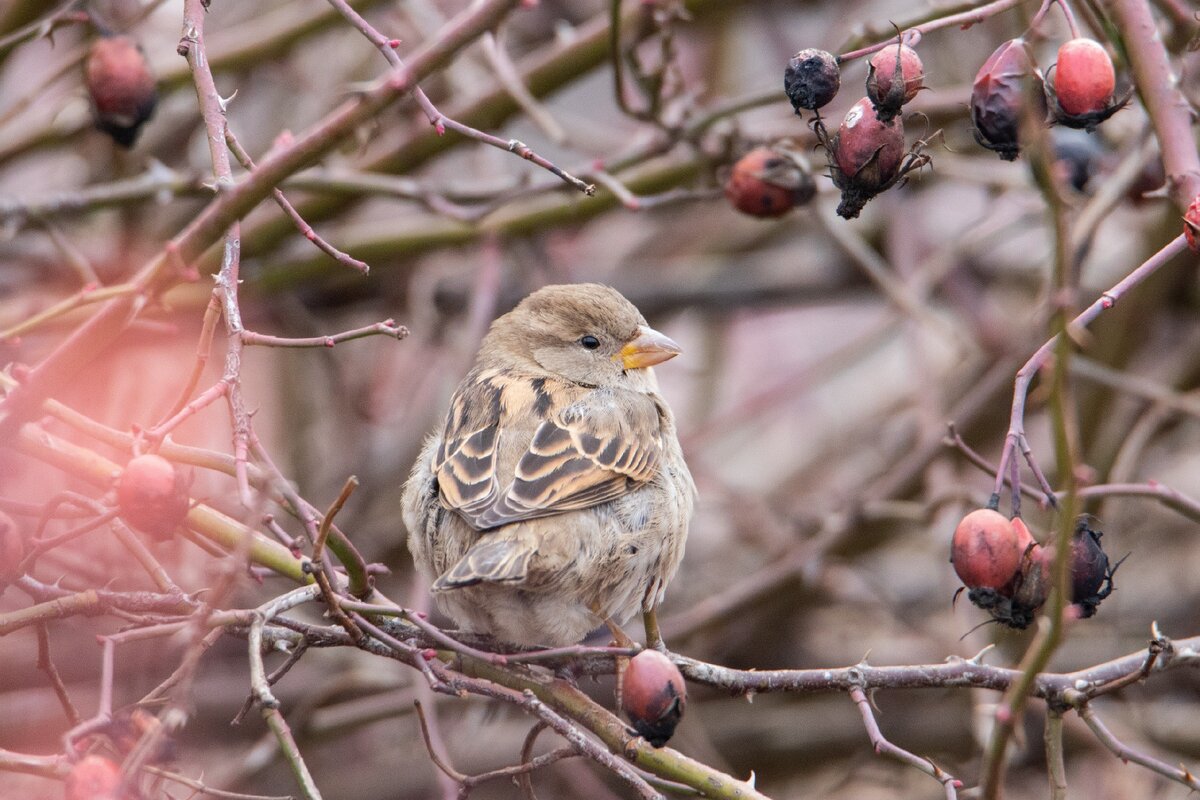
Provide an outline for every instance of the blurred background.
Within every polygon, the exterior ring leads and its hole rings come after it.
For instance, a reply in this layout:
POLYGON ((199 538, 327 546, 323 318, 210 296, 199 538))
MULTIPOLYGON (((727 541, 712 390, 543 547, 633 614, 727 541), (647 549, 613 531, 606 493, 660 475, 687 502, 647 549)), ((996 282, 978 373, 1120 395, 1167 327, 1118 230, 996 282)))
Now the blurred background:
MULTIPOLYGON (((919 44, 928 89, 906 108, 907 143, 925 139, 933 163, 844 222, 813 133, 782 94, 782 66, 802 47, 846 52, 948 11, 930 2, 623 2, 622 51, 627 115, 615 101, 607 1, 542 0, 520 10, 422 85, 444 114, 530 148, 599 188, 588 198, 527 161, 451 132, 439 138, 411 100, 394 105, 331 156, 281 186, 321 236, 372 268, 365 278, 319 252, 267 201, 244 219, 241 307, 247 329, 288 338, 330 334, 391 318, 410 329, 408 339, 366 338, 327 349, 248 348, 240 374, 256 429, 282 471, 314 506, 325 508, 352 473, 362 484, 337 520, 368 560, 388 566, 379 589, 411 607, 429 605, 406 549, 398 495, 423 438, 440 420, 490 321, 541 284, 597 280, 619 288, 685 353, 657 370, 701 494, 683 565, 659 614, 668 646, 695 658, 748 669, 934 663, 996 645, 987 662, 1015 666, 1031 636, 992 624, 963 598, 948 559, 950 535, 962 514, 987 502, 994 480, 945 443, 947 424, 994 464, 1007 427, 1015 371, 1048 336, 1053 233, 1046 203, 1024 159, 1007 164, 974 143, 967 106, 975 71, 996 45, 1023 32, 1038 5, 1026 2, 973 27, 931 31, 919 44), (769 142, 810 163, 819 191, 814 201, 777 219, 755 219, 733 209, 720 190, 736 157, 769 142), (653 105, 637 86, 657 77, 663 93, 653 105)), ((113 0, 74 5, 139 40, 159 84, 159 106, 130 151, 93 128, 80 66, 95 29, 80 22, 0 48, 0 362, 34 364, 87 317, 89 306, 12 336, 14 327, 90 283, 120 284, 193 219, 211 196, 211 160, 186 62, 178 56, 179 4, 113 0)), ((1082 334, 1071 375, 1085 483, 1159 483, 1200 498, 1200 330, 1194 254, 1172 262, 1082 334)), ((781 798, 940 798, 943 788, 923 774, 874 755, 855 706, 840 693, 733 698, 693 685, 691 708, 671 746, 781 798)), ((388 68, 377 50, 322 1, 214 3, 206 20, 207 52, 235 134, 256 159, 286 130, 299 135, 388 68)), ((275 689, 319 786, 339 800, 452 796, 426 754, 411 708, 424 694, 410 669, 347 648, 310 652, 275 689)), ((1178 233, 1180 212, 1164 196, 1157 146, 1137 99, 1092 134, 1055 128, 1047 135, 1065 182, 1071 233, 1085 253, 1073 303, 1085 305, 1178 233)), ((1089 504, 1113 559, 1130 554, 1097 617, 1074 625, 1050 669, 1067 672, 1143 649, 1155 620, 1169 637, 1196 635, 1200 590, 1196 521, 1151 498, 1120 497, 1089 504)), ((204 276, 165 294, 57 400, 117 430, 154 423, 176 398, 191 369, 218 251, 198 265, 204 276)), ((249 688, 244 640, 226 636, 203 657, 177 752, 179 770, 220 788, 275 796, 297 792, 272 737, 256 714, 229 727, 249 688)), ((952 688, 877 693, 884 735, 974 785, 994 692, 952 688)), ((1172 764, 1200 757, 1197 675, 1178 669, 1096 703, 1115 734, 1172 764)), ((0 639, 0 747, 28 753, 56 753, 68 724, 37 660, 36 633, 27 627, 0 639)), ((530 720, 481 700, 438 697, 433 706, 455 767, 468 774, 516 762, 530 720)), ((1068 783, 1080 798, 1185 797, 1189 790, 1112 757, 1073 714, 1066 719, 1068 783)), ((118 544, 99 532, 41 558, 37 578, 69 588, 148 588, 118 544)), ((120 630, 122 619, 73 617, 46 626, 58 668, 83 715, 94 713, 101 655, 92 635, 120 630)), ((352 2, 407 58, 468 3, 463 0, 352 2)), ((116 706, 135 702, 179 665, 181 640, 121 646, 116 655, 116 706)), ((0 497, 40 504, 64 488, 104 496, 59 471, 7 449, 0 450, 0 497)), ((1010 766, 1010 797, 1046 797, 1041 703, 1032 703, 1010 766)), ((539 797, 626 797, 629 790, 575 758, 537 773, 539 797)), ((1188 97, 1198 97, 1195 20, 1168 0, 1152 5, 1188 97)), ((220 562, 181 538, 152 548, 188 592, 212 584, 220 562)), ((174 441, 230 453, 230 416, 218 402, 173 432, 174 441)), ((1026 424, 1035 457, 1057 487, 1043 384, 1034 382, 1026 424)), ((191 494, 235 516, 241 513, 232 478, 196 467, 191 494)), ((832 129, 861 94, 867 66, 860 59, 843 68, 841 94, 821 113, 832 129)), ((229 605, 248 609, 289 587, 273 578, 242 581, 229 605)), ((55 781, 4 774, 4 797, 59 798, 55 781)), ((0 37, 44 16, 46 9, 0 0, 0 37)), ((1052 9, 1033 48, 1044 70, 1067 32, 1052 9)), ((48 419, 46 428, 123 464, 130 455, 48 419)), ((1024 510, 1036 537, 1045 538, 1057 520, 1030 500, 1024 510)), ((220 329, 201 389, 221 378, 225 338, 220 329)), ((1089 35, 1104 39, 1101 7, 1075 7, 1089 35)), ((471 792, 481 798, 518 796, 500 780, 471 792)), ((0 614, 30 604, 11 586, 0 597, 0 614)), ((611 681, 587 688, 611 708, 611 681)))

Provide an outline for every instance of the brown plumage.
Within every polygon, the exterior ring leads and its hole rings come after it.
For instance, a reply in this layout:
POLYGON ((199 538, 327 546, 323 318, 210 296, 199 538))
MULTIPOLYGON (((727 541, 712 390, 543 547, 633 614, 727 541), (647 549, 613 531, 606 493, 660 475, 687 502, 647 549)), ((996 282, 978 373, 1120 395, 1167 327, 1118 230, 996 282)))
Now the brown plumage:
POLYGON ((562 645, 577 642, 608 617, 620 623, 637 610, 656 606, 681 559, 696 490, 681 454, 671 411, 660 395, 651 366, 678 354, 678 345, 650 328, 636 308, 615 290, 595 283, 544 287, 494 322, 481 347, 475 365, 456 390, 442 431, 429 438, 404 489, 403 513, 416 566, 431 580, 439 606, 464 629, 516 644, 562 645))

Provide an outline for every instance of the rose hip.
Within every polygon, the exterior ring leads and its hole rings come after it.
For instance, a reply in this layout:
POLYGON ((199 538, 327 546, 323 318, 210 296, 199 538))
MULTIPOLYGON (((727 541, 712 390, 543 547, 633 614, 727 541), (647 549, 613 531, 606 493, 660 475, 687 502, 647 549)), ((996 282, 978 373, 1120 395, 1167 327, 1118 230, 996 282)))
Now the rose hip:
POLYGON ((158 99, 155 81, 143 52, 136 42, 129 37, 117 35, 97 39, 90 48, 85 65, 85 81, 91 100, 96 127, 108 134, 120 145, 127 148, 132 147, 143 125, 153 114, 158 99))
POLYGON ((117 492, 120 515, 127 523, 158 539, 167 540, 187 515, 189 507, 188 486, 183 474, 170 462, 158 455, 146 454, 131 459, 119 478, 117 492))
POLYGON ((674 664, 663 654, 655 650, 644 650, 631 659, 625 673, 621 696, 621 705, 637 733, 655 747, 662 747, 671 737, 684 712, 686 705, 686 689, 682 675, 674 664))
POLYGON ((734 165, 724 188, 726 197, 735 208, 748 215, 764 218, 774 218, 784 215, 794 207, 808 202, 816 195, 816 186, 810 174, 786 154, 768 147, 759 147, 742 156, 734 165))
POLYGON ((917 93, 923 88, 924 72, 922 61, 914 49, 904 44, 891 44, 878 51, 869 61, 866 86, 867 96, 871 101, 881 122, 888 123, 898 114, 902 106, 916 97, 917 93))
POLYGON ((784 90, 798 115, 802 109, 815 110, 827 105, 836 95, 840 87, 840 70, 836 59, 831 53, 817 49, 805 49, 795 54, 789 61, 784 74, 784 90))
POLYGON ((1019 153, 1019 131, 1022 112, 1027 97, 1034 97, 1038 107, 1032 113, 1045 117, 1044 99, 1041 75, 1034 65, 1026 42, 1019 37, 1000 45, 985 62, 977 74, 972 87, 971 108, 975 137, 980 145, 997 153, 1002 160, 1013 161, 1019 153))
POLYGON ((1021 563, 1023 550, 1019 547, 1018 535, 1010 521, 997 511, 985 508, 976 510, 965 516, 956 528, 953 535, 951 560, 959 577, 967 587, 972 589, 985 588, 1003 594, 1011 585, 1021 563))
POLYGON ((1054 73, 1054 87, 1060 107, 1068 114, 1075 115, 1089 114, 1103 110, 1111 101, 1115 85, 1115 72, 1112 62, 1104 48, 1094 40, 1083 38, 1068 40, 1059 48, 1054 73))

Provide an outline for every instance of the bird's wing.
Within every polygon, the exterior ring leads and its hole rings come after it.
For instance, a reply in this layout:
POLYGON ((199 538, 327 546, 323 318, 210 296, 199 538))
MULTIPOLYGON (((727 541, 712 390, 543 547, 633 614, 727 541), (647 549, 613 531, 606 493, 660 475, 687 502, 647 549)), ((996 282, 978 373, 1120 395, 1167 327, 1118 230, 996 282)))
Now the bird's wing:
POLYGON ((444 432, 433 461, 432 472, 436 477, 442 502, 447 508, 456 510, 470 520, 494 504, 498 491, 496 466, 499 449, 501 413, 501 387, 491 380, 467 380, 453 396, 444 432))
POLYGON ((450 478, 451 492, 443 485, 443 500, 481 530, 597 505, 618 497, 634 485, 651 479, 656 474, 662 453, 662 424, 658 405, 646 394, 596 389, 542 422, 534 431, 526 450, 516 459, 512 476, 496 474, 498 443, 504 435, 504 426, 498 422, 456 439, 453 453, 438 471, 439 479, 450 478), (501 481, 508 485, 501 494, 501 481))

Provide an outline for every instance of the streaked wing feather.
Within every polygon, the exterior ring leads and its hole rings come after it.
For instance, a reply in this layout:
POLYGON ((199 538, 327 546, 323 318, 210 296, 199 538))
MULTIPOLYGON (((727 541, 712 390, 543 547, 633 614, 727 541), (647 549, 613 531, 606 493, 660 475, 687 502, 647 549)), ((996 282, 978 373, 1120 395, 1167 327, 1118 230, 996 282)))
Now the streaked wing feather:
POLYGON ((657 470, 662 448, 658 427, 658 411, 647 397, 645 405, 638 404, 619 412, 610 406, 592 415, 577 406, 569 408, 556 419, 545 421, 536 431, 528 449, 517 464, 511 486, 492 506, 476 517, 476 522, 483 527, 492 527, 595 506, 621 496, 632 485, 651 479, 657 470))
POLYGON ((453 399, 442 440, 433 465, 433 471, 437 479, 443 504, 468 516, 478 514, 493 504, 498 494, 496 468, 500 430, 499 390, 489 382, 468 383, 453 399))

